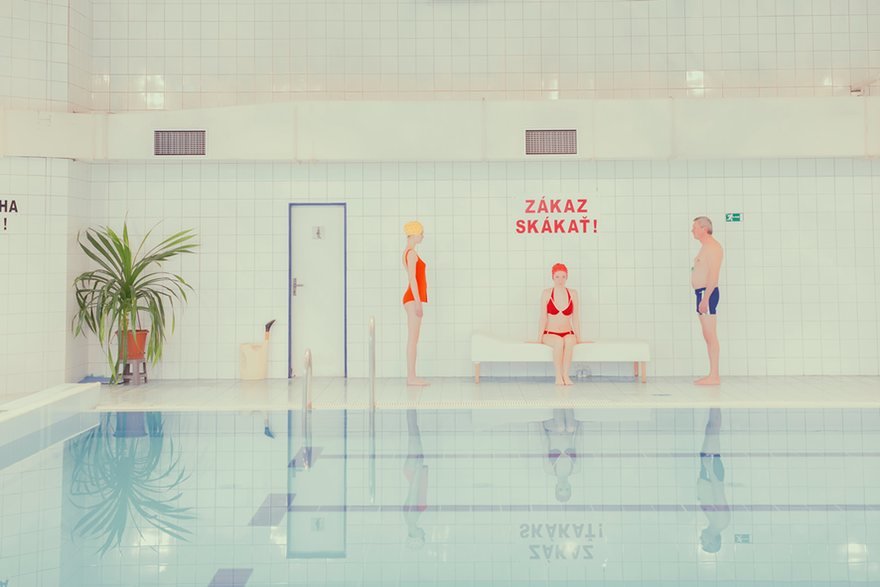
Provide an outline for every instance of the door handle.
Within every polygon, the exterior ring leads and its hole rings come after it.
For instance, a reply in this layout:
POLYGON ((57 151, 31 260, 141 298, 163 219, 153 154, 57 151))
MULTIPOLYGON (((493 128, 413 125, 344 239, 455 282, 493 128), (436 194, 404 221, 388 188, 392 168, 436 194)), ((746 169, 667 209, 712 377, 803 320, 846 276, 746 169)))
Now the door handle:
POLYGON ((294 277, 291 284, 292 295, 296 297, 297 291, 298 287, 304 287, 304 284, 298 283, 297 279, 298 278, 294 277))

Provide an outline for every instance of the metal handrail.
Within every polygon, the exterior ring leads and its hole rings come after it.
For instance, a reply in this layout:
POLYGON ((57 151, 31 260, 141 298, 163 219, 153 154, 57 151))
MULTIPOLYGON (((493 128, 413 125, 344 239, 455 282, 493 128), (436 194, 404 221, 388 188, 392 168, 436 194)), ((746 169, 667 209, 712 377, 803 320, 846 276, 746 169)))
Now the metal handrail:
POLYGON ((303 406, 304 410, 312 408, 311 388, 312 370, 312 354, 310 349, 305 350, 305 359, 304 359, 306 374, 304 383, 303 406))
POLYGON ((375 318, 371 316, 369 320, 369 382, 370 404, 370 409, 375 409, 376 403, 376 339, 375 326, 376 328, 375 318))
POLYGON ((376 471, 376 413, 374 408, 369 414, 369 430, 370 434, 369 453, 369 495, 370 503, 373 504, 376 502, 376 480, 377 476, 376 471))
POLYGON ((375 421, 376 413, 376 324, 375 317, 371 316, 369 320, 369 384, 370 406, 369 422, 370 440, 369 494, 370 503, 374 504, 376 500, 376 423, 375 421))
POLYGON ((302 397, 302 417, 304 468, 309 470, 311 458, 311 443, 310 414, 312 407, 311 387, 312 373, 312 354, 310 349, 305 350, 304 364, 305 370, 304 387, 302 397))

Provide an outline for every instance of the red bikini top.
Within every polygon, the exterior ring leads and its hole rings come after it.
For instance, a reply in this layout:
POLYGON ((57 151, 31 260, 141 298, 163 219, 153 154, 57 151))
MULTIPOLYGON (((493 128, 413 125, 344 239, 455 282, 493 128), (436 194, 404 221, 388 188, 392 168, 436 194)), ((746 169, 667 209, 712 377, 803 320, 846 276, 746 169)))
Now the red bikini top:
MULTIPOLYGON (((547 310, 548 314, 553 315, 559 314, 559 310, 555 303, 554 296, 554 292, 551 292, 551 296, 548 302, 547 306, 547 310)), ((567 307, 562 311, 562 315, 569 316, 573 313, 574 309, 574 305, 569 291, 566 287, 566 291, 568 295, 569 303, 567 307)))

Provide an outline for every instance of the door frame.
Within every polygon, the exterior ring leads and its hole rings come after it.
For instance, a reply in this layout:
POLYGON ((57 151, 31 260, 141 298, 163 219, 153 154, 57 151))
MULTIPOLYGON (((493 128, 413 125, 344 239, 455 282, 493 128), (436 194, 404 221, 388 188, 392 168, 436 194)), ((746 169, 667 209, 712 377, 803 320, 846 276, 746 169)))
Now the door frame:
POLYGON ((292 343, 293 322, 292 309, 293 252, 292 247, 292 239, 293 235, 292 218, 295 207, 318 206, 341 206, 343 213, 343 301, 344 308, 343 313, 344 377, 348 378, 348 359, 347 336, 348 326, 347 311, 347 202, 290 202, 288 209, 288 278, 287 282, 288 292, 288 379, 293 378, 292 343))

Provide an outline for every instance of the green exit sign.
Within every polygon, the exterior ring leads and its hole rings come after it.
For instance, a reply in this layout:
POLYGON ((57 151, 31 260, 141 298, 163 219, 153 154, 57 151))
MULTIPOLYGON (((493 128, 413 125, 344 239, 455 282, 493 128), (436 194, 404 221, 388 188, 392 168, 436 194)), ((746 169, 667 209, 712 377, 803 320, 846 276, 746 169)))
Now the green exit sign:
POLYGON ((726 216, 726 222, 741 222, 742 220, 742 214, 740 213, 727 213, 726 216))

